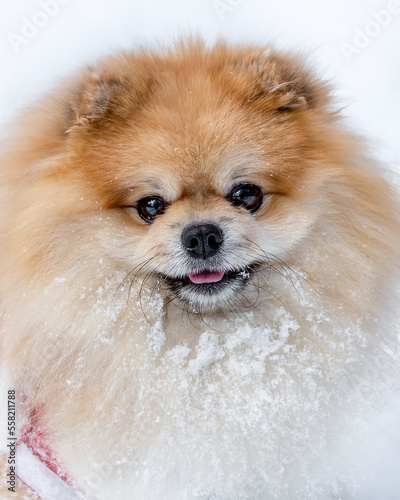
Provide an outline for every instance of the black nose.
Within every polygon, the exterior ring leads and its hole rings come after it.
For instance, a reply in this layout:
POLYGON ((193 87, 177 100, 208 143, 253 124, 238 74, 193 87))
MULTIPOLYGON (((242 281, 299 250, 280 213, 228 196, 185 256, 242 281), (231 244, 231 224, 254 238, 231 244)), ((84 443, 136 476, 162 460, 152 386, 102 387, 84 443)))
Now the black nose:
POLYGON ((214 255, 217 253, 223 241, 223 233, 216 225, 210 224, 205 224, 201 225, 193 225, 186 227, 182 233, 182 241, 183 245, 191 257, 196 258, 201 258, 205 259, 214 255))

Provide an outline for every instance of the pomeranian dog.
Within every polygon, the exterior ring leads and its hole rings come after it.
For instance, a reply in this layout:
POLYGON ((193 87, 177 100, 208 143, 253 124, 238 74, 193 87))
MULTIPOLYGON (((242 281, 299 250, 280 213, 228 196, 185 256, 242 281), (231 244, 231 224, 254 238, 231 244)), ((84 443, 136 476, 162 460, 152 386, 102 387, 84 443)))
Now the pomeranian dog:
POLYGON ((186 41, 164 50, 138 50, 109 57, 64 83, 7 128, 1 156, 1 243, 2 357, 16 394, 20 437, 16 474, 44 498, 54 498, 41 487, 40 474, 50 470, 72 498, 115 499, 260 499, 339 498, 356 490, 345 457, 367 426, 368 394, 382 395, 395 368, 388 362, 383 375, 373 368, 377 353, 394 352, 395 334, 381 319, 390 309, 399 245, 399 204, 379 165, 365 153, 365 144, 346 129, 331 101, 329 85, 315 76, 301 57, 258 46, 230 46, 221 42, 210 48, 198 41, 186 41), (35 478, 28 477, 28 453, 41 463, 35 478))

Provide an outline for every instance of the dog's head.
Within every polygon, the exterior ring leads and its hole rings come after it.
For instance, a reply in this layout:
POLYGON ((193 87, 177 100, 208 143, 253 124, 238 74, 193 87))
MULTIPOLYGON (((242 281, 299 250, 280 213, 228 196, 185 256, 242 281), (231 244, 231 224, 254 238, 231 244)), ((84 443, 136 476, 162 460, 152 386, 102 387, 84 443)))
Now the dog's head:
POLYGON ((53 135, 52 155, 56 157, 45 183, 54 198, 59 225, 67 214, 101 213, 104 220, 112 221, 113 232, 108 228, 96 235, 108 253, 133 276, 150 275, 162 279, 174 296, 195 309, 204 311, 236 304, 267 269, 280 267, 282 261, 307 234, 324 207, 323 193, 320 188, 330 168, 339 164, 342 153, 335 135, 332 115, 327 108, 327 90, 325 85, 311 77, 301 61, 295 57, 249 47, 233 49, 221 44, 210 50, 195 43, 164 53, 125 54, 107 60, 83 75, 70 91, 62 93, 62 118, 48 134, 53 135), (125 236, 116 243, 114 235, 119 231, 125 236), (75 195, 65 196, 66 190, 75 195))

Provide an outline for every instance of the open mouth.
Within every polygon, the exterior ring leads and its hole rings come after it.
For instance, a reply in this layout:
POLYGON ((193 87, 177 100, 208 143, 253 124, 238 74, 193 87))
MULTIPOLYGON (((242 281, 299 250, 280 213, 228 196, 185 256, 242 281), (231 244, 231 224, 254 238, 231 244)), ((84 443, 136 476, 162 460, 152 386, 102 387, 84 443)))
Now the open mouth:
POLYGON ((244 286, 251 276, 251 274, 257 266, 253 265, 240 270, 204 270, 200 272, 192 272, 183 277, 174 277, 164 276, 170 287, 181 299, 194 305, 199 301, 197 299, 210 299, 214 298, 216 301, 223 300, 236 291, 238 291, 244 286))
POLYGON ((201 273, 189 273, 188 277, 191 282, 198 285, 198 284, 217 283, 221 281, 224 277, 225 275, 225 271, 221 270, 219 271, 205 271, 201 273))
POLYGON ((180 288, 188 288, 195 293, 206 294, 210 295, 221 291, 234 282, 243 282, 249 278, 250 274, 248 270, 232 271, 216 270, 218 271, 210 270, 206 270, 200 273, 190 273, 186 276, 181 278, 169 278, 170 283, 175 289, 180 288))

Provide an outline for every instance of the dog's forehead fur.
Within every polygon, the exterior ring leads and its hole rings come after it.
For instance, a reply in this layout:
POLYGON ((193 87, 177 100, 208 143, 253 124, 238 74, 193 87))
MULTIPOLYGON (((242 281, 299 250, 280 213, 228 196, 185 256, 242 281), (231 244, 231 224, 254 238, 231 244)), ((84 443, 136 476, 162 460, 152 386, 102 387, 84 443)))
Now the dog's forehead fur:
POLYGON ((226 195, 229 188, 242 181, 264 184, 266 190, 293 192, 298 179, 318 161, 318 152, 325 161, 330 139, 314 132, 326 122, 326 88, 319 82, 311 81, 297 59, 247 47, 233 50, 221 44, 209 51, 199 43, 164 55, 128 54, 110 59, 84 76, 72 103, 76 121, 70 129, 70 143, 80 165, 80 158, 85 157, 85 170, 93 186, 112 203, 131 190, 147 195, 159 192, 172 201, 187 193, 226 195))

